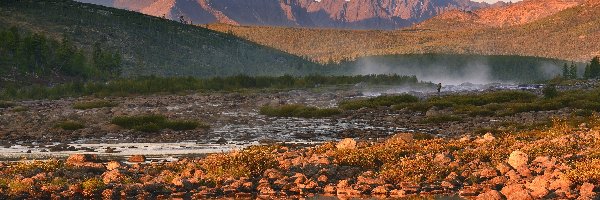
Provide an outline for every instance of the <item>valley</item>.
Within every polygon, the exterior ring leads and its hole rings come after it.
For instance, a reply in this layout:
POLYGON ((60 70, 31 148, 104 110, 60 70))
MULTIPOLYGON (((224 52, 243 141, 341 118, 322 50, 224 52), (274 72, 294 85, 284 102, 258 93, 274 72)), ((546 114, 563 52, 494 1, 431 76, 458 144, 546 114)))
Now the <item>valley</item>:
POLYGON ((6 0, 0 2, 0 199, 389 199, 600 199, 600 57, 600 3, 596 0, 527 0, 516 2, 481 3, 467 0, 232 0, 6 0))

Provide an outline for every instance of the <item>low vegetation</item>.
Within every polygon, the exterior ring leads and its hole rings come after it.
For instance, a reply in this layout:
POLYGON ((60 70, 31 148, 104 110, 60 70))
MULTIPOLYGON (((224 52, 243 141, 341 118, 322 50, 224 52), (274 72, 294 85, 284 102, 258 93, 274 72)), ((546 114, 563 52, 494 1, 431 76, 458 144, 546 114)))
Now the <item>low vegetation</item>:
POLYGON ((278 164, 276 157, 273 151, 277 150, 278 146, 253 146, 242 150, 226 154, 216 154, 210 155, 200 162, 200 166, 205 172, 207 177, 214 180, 224 177, 231 177, 235 178, 246 177, 252 177, 261 175, 265 170, 270 169, 277 168, 278 164))
POLYGON ((531 92, 525 91, 505 91, 487 92, 479 94, 455 94, 429 98, 424 100, 420 100, 416 97, 408 95, 392 96, 384 96, 367 99, 357 100, 351 100, 340 103, 340 108, 351 110, 363 108, 373 108, 381 106, 389 106, 394 109, 399 110, 407 110, 415 112, 419 112, 423 114, 430 110, 442 110, 447 113, 442 116, 427 117, 422 123, 433 123, 449 121, 459 121, 462 117, 493 116, 499 117, 513 115, 519 113, 535 111, 543 111, 558 110, 564 108, 569 108, 574 109, 574 114, 578 116, 590 116, 593 111, 600 111, 600 93, 600 89, 567 91, 559 92, 552 86, 548 86, 543 89, 543 96, 538 96, 531 92))
MULTIPOLYGON (((329 142, 313 147, 299 148, 277 145, 253 146, 233 152, 212 154, 202 158, 185 159, 164 163, 142 163, 138 165, 124 165, 115 170, 109 172, 103 164, 92 162, 69 164, 56 160, 28 162, 6 162, 0 173, 0 197, 8 199, 24 195, 41 198, 54 194, 80 194, 86 197, 97 197, 121 187, 127 195, 151 195, 160 194, 169 195, 176 191, 201 190, 203 194, 194 197, 222 197, 223 193, 209 193, 216 190, 227 190, 232 194, 265 190, 259 187, 267 187, 282 195, 297 194, 298 189, 309 193, 324 193, 325 189, 317 189, 319 184, 336 186, 337 191, 343 191, 349 188, 368 195, 377 186, 388 187, 392 190, 402 190, 427 192, 428 188, 444 188, 448 195, 463 194, 470 189, 488 187, 491 180, 498 181, 500 186, 491 189, 500 190, 512 184, 523 184, 530 185, 542 179, 547 184, 539 186, 546 190, 539 198, 565 195, 560 188, 548 187, 553 184, 561 184, 576 197, 585 195, 582 185, 596 185, 600 183, 600 164, 596 129, 600 126, 600 117, 592 116, 581 125, 572 126, 570 121, 555 119, 549 129, 514 132, 504 132, 479 136, 471 135, 458 138, 426 136, 408 133, 401 133, 380 142, 337 143, 329 142), (290 184, 285 187, 274 187, 280 183, 290 184), (454 184, 439 184, 445 181, 454 184), (367 184, 373 187, 359 187, 367 184), (516 180, 508 180, 507 175, 516 180), (148 189, 140 191, 141 186, 148 189)), ((150 116, 143 121, 161 121, 164 117, 150 116)), ((501 193, 508 198, 512 193, 501 193)))
POLYGON ((436 116, 431 116, 424 119, 419 123, 431 124, 429 123, 436 124, 448 122, 458 122, 463 120, 463 118, 459 116, 451 115, 440 115, 436 116))
POLYGON ((93 100, 95 101, 91 101, 77 102, 73 104, 73 108, 76 109, 83 110, 96 108, 113 107, 117 106, 118 104, 118 103, 110 101, 104 100, 93 100))
POLYGON ((353 110, 361 108, 374 108, 382 106, 389 106, 406 103, 414 103, 419 102, 419 98, 411 95, 403 94, 404 95, 386 96, 381 96, 373 98, 361 100, 356 100, 344 101, 339 103, 339 107, 343 109, 349 110, 353 110))
POLYGON ((135 116, 122 116, 114 117, 111 121, 111 123, 118 125, 124 128, 131 129, 138 131, 145 132, 158 132, 164 129, 169 129, 177 131, 192 130, 198 128, 209 128, 209 126, 205 124, 196 121, 182 120, 168 120, 166 116, 160 115, 139 115, 135 116))
POLYGON ((15 103, 7 101, 0 101, 0 108, 7 108, 15 106, 15 103))
POLYGON ((328 117, 340 114, 342 112, 338 109, 334 108, 319 108, 307 106, 296 104, 292 104, 290 105, 284 105, 275 107, 269 106, 265 106, 260 109, 260 114, 272 117, 291 117, 312 118, 317 118, 328 117))
POLYGON ((368 75, 346 76, 329 76, 313 75, 301 77, 296 77, 287 75, 275 77, 254 77, 242 75, 227 77, 223 77, 207 78, 203 79, 190 77, 159 77, 153 76, 124 79, 120 79, 107 82, 75 82, 62 84, 51 87, 43 86, 32 86, 26 87, 8 86, 0 90, 0 99, 54 99, 66 97, 75 97, 91 95, 99 97, 116 96, 143 95, 161 93, 180 93, 192 91, 229 91, 253 89, 283 89, 306 88, 316 88, 324 86, 330 86, 351 85, 362 83, 369 85, 382 84, 387 85, 431 87, 431 83, 422 83, 417 80, 415 76, 403 76, 394 74, 392 75, 368 75))
POLYGON ((76 121, 70 120, 66 120, 68 121, 63 121, 56 124, 55 127, 55 128, 59 128, 65 130, 77 130, 85 128, 85 126, 83 123, 76 121))

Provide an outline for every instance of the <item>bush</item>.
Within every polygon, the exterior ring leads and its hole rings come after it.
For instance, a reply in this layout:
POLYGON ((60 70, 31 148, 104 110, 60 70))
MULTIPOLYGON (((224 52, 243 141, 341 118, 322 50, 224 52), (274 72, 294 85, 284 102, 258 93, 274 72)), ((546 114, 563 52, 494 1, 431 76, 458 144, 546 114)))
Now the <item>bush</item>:
POLYGON ((12 111, 15 112, 22 112, 30 110, 26 107, 22 106, 17 106, 13 108, 12 111))
POLYGON ((81 123, 76 121, 69 120, 67 121, 60 122, 55 125, 55 128, 60 128, 64 130, 78 130, 86 127, 85 126, 85 125, 81 123))
POLYGON ((428 124, 432 123, 434 124, 441 123, 458 121, 462 121, 462 117, 453 115, 441 115, 437 116, 434 116, 428 117, 425 119, 421 120, 421 123, 428 124))
POLYGON ((414 103, 419 102, 419 98, 408 94, 401 94, 403 95, 389 96, 380 96, 373 98, 362 100, 353 100, 340 102, 339 107, 346 110, 354 110, 359 109, 364 107, 369 108, 373 108, 381 106, 390 106, 405 103, 414 103))
POLYGON ((188 130, 192 130, 198 128, 209 128, 209 126, 196 121, 176 120, 168 120, 165 116, 159 115, 140 115, 138 116, 122 116, 114 117, 111 121, 111 123, 118 125, 124 128, 131 129, 138 131, 145 132, 157 132, 168 128, 177 131, 188 130))
POLYGON ((481 106, 493 103, 523 102, 530 102, 534 101, 537 97, 536 95, 528 92, 520 91, 498 91, 496 92, 492 92, 480 94, 456 95, 452 95, 440 97, 437 97, 429 99, 430 103, 435 106, 441 108, 451 107, 461 105, 466 105, 481 106))
POLYGON ((78 102, 74 103, 73 106, 74 109, 78 109, 82 110, 96 108, 110 107, 114 107, 118 105, 119 104, 114 102, 103 100, 95 100, 97 101, 78 102))
POLYGON ((418 156, 413 158, 410 157, 404 158, 398 163, 390 163, 383 165, 380 173, 383 178, 387 181, 395 184, 399 184, 406 181, 411 182, 417 184, 424 182, 431 183, 443 180, 450 172, 450 168, 446 166, 439 164, 435 162, 431 162, 431 159, 422 156, 418 156))
POLYGON ((339 114, 342 112, 338 109, 329 108, 323 109, 296 104, 292 104, 290 105, 285 105, 277 107, 265 106, 260 109, 260 114, 272 117, 292 117, 313 118, 328 117, 339 114))
POLYGON ((266 169, 277 168, 278 164, 275 153, 272 152, 278 148, 277 146, 252 146, 243 150, 224 154, 212 154, 203 159, 200 165, 204 170, 207 177, 211 179, 216 179, 228 177, 236 178, 243 177, 251 177, 261 175, 266 169))
POLYGON ((159 124, 163 123, 168 119, 164 116, 160 115, 140 115, 138 116, 122 116, 114 117, 111 121, 111 123, 118 125, 124 128, 133 129, 133 128, 151 124, 159 124))
POLYGON ((417 112, 421 112, 423 113, 429 110, 432 106, 430 103, 424 102, 416 102, 414 103, 405 103, 397 104, 392 107, 393 109, 400 110, 405 108, 411 111, 417 112))
POLYGON ((544 96, 544 98, 550 99, 558 96, 558 92, 555 86, 553 85, 548 85, 543 88, 542 92, 544 96))
POLYGON ((578 162, 575 163, 573 168, 567 174, 570 180, 577 183, 582 183, 589 182, 595 184, 600 184, 600 159, 589 159, 591 160, 586 160, 578 162))
POLYGON ((90 178, 86 180, 81 183, 84 193, 84 194, 88 194, 85 196, 91 196, 105 189, 106 187, 106 185, 101 179, 97 178, 90 178))
POLYGON ((178 131, 185 130, 192 130, 198 128, 198 127, 203 128, 208 128, 208 125, 202 124, 198 122, 194 121, 168 121, 164 123, 164 127, 167 128, 178 131))
POLYGON ((6 101, 0 101, 0 108, 7 108, 15 106, 15 103, 6 101))

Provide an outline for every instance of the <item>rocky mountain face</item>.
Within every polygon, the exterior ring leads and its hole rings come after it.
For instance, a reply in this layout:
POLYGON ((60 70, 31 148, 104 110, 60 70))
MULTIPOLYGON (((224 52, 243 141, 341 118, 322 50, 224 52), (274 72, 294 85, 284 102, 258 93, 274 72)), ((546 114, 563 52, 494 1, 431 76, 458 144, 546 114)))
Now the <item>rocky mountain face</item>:
POLYGON ((181 15, 195 24, 218 23, 224 23, 236 25, 254 25, 279 26, 333 28, 360 29, 394 29, 409 26, 450 10, 472 11, 483 8, 502 6, 504 2, 492 5, 465 0, 329 0, 201 0, 78 0, 84 2, 98 4, 136 11, 151 15, 178 20, 181 15))
POLYGON ((498 13, 496 20, 486 13, 491 11, 460 12, 454 11, 443 14, 411 27, 391 31, 369 30, 344 30, 291 28, 255 26, 234 26, 223 24, 207 25, 209 29, 230 33, 257 43, 317 61, 322 62, 352 60, 365 56, 380 55, 436 53, 441 54, 511 55, 531 56, 588 62, 593 56, 600 56, 600 20, 600 0, 588 0, 575 6, 569 7, 571 3, 576 1, 569 2, 564 0, 531 0, 521 3, 514 3, 501 9, 488 9, 498 13), (530 7, 534 5, 542 6, 547 5, 546 9, 540 8, 538 13, 523 14, 521 19, 516 11, 524 11, 520 5, 530 7), (558 5, 567 8, 556 12, 558 5))
MULTIPOLYGON (((455 22, 466 23, 473 25, 479 25, 495 27, 505 27, 526 24, 552 15, 566 9, 580 5, 586 2, 586 0, 525 0, 517 3, 512 3, 506 6, 485 8, 474 11, 463 11, 455 10, 439 15, 420 25, 422 27, 430 25, 430 21, 434 21, 439 20, 448 22, 449 21, 455 20, 455 22)), ((589 1, 593 3, 598 1, 589 1)))

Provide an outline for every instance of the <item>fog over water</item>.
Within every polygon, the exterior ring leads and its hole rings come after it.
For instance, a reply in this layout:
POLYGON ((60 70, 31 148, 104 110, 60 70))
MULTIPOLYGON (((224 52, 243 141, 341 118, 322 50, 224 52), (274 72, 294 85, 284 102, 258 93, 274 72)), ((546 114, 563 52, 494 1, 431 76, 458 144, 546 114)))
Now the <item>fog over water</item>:
MULTIPOLYGON (((458 85, 464 83, 482 84, 497 83, 523 83, 549 79, 561 75, 562 71, 561 67, 564 61, 559 61, 547 59, 527 57, 517 58, 505 56, 482 56, 428 55, 424 56, 420 55, 399 55, 395 56, 367 57, 359 59, 353 63, 353 74, 386 74, 415 75, 419 81, 438 83, 445 85, 458 85)), ((583 71, 582 67, 579 71, 583 71)))

